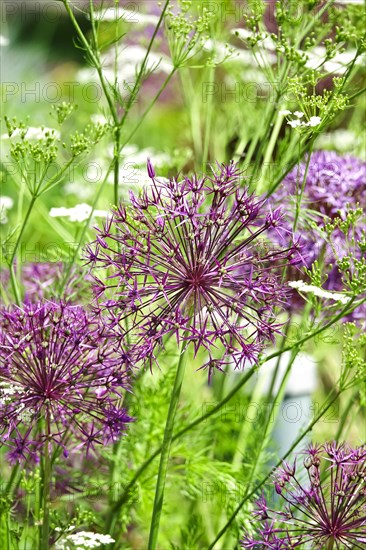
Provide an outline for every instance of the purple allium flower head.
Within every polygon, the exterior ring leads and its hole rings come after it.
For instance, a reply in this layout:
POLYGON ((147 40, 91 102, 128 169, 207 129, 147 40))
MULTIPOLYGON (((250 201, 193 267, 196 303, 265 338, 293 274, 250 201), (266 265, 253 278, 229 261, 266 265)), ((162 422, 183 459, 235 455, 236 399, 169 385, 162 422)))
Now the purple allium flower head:
POLYGON ((118 350, 118 344, 107 337, 105 326, 101 328, 81 307, 62 303, 47 302, 0 310, 0 440, 10 448, 9 458, 13 461, 41 450, 47 440, 63 448, 66 457, 65 442, 89 449, 97 443, 105 443, 116 440, 124 431, 127 424, 131 419, 119 404, 124 392, 128 387, 127 379, 128 373, 118 350))
MULTIPOLYGON (((22 265, 21 270, 21 284, 24 290, 24 302, 37 302, 42 299, 54 299, 60 292, 67 266, 60 262, 33 262, 22 265)), ((88 296, 89 291, 87 278, 81 267, 73 266, 70 273, 62 293, 63 298, 69 302, 75 302, 88 296)), ((0 270, 0 282, 3 286, 9 302, 13 301, 8 268, 0 270)), ((3 302, 0 295, 0 303, 3 302)))
POLYGON ((178 343, 182 340, 193 345, 195 353, 204 347, 209 359, 202 368, 209 368, 209 375, 215 367, 221 369, 223 364, 234 361, 236 366, 243 366, 245 360, 254 360, 266 341, 272 340, 279 327, 276 323, 277 307, 282 307, 286 299, 286 291, 280 280, 281 267, 297 261, 298 243, 293 243, 283 226, 279 210, 271 211, 264 202, 239 187, 241 175, 236 165, 232 163, 226 166, 217 164, 211 176, 184 178, 180 180, 161 181, 156 178, 150 164, 151 186, 138 197, 131 193, 130 205, 117 208, 86 252, 95 281, 95 291, 99 301, 99 306, 107 319, 131 342, 138 358, 151 361, 166 335, 174 335, 178 343), (287 247, 269 249, 266 233, 274 229, 291 242, 287 247), (124 321, 127 317, 131 327, 126 335, 124 321))
POLYGON ((241 541, 242 548, 290 549, 294 548, 313 549, 358 549, 365 548, 366 542, 366 445, 352 449, 345 444, 330 443, 320 446, 311 446, 305 451, 304 468, 306 472, 306 482, 296 472, 296 465, 290 466, 286 464, 274 473, 274 487, 280 501, 278 511, 271 509, 263 495, 258 502, 258 510, 255 515, 259 523, 254 537, 247 531, 241 541))
MULTIPOLYGON (((311 156, 306 177, 306 182, 304 202, 307 207, 315 211, 332 218, 338 215, 345 216, 348 204, 353 207, 358 203, 363 206, 366 202, 366 163, 359 159, 348 155, 342 156, 333 151, 316 151, 311 156)), ((287 175, 283 182, 280 194, 283 198, 287 196, 296 197, 297 192, 301 189, 305 175, 306 167, 306 159, 287 175)))
MULTIPOLYGON (((359 159, 351 156, 342 156, 332 151, 317 151, 312 154, 306 174, 306 159, 288 174, 272 198, 275 204, 287 205, 288 212, 293 211, 299 195, 303 186, 305 174, 306 178, 299 219, 298 228, 302 235, 304 265, 309 268, 318 257, 322 257, 325 265, 332 265, 327 281, 323 285, 325 290, 343 291, 345 285, 340 271, 337 266, 334 250, 339 257, 351 256, 357 260, 361 259, 364 254, 361 243, 365 239, 364 220, 360 220, 353 231, 352 227, 347 235, 339 229, 335 229, 332 234, 332 248, 327 241, 326 233, 318 230, 326 223, 337 218, 344 220, 349 210, 358 207, 364 208, 366 201, 366 163, 359 159), (315 222, 318 229, 314 227, 315 222)), ((354 311, 349 320, 356 321, 366 313, 365 305, 354 311)), ((351 260, 349 269, 351 277, 356 270, 351 260)), ((296 299, 292 304, 296 306, 296 299)))

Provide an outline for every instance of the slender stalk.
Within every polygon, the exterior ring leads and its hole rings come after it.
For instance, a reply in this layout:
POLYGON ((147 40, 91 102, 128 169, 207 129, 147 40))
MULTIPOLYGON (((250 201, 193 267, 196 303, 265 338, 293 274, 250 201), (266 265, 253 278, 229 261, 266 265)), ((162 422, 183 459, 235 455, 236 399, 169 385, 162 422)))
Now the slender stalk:
MULTIPOLYGON (((355 392, 350 398, 342 415, 338 429, 336 434, 334 438, 335 441, 339 441, 340 438, 342 434, 347 421, 350 417, 349 414, 351 410, 354 405, 359 403, 359 396, 358 392, 355 392)), ((356 413, 357 415, 357 411, 356 409, 356 413)))
MULTIPOLYGON (((190 423, 178 432, 172 437, 172 442, 182 437, 186 433, 215 414, 227 403, 228 403, 253 375, 257 370, 257 366, 248 371, 227 395, 226 397, 219 402, 216 406, 209 409, 206 413, 190 423)), ((117 513, 118 511, 128 499, 131 490, 142 474, 160 453, 162 449, 162 445, 154 451, 154 452, 140 467, 126 487, 124 492, 119 499, 114 505, 107 519, 107 528, 106 532, 111 533, 109 528, 112 523, 113 514, 117 513)))
POLYGON ((128 114, 130 109, 133 104, 145 70, 147 64, 147 60, 159 29, 163 21, 166 12, 170 3, 170 0, 166 0, 153 34, 150 41, 143 61, 140 69, 135 83, 128 102, 125 108, 125 112, 121 120, 120 125, 122 127, 128 114))
POLYGON ((178 363, 175 380, 170 402, 166 424, 165 428, 160 460, 158 475, 156 486, 153 510, 148 545, 148 550, 155 550, 157 546, 159 527, 163 504, 165 484, 168 466, 171 445, 173 436, 174 422, 182 386, 187 358, 187 354, 184 350, 185 340, 183 339, 182 347, 178 363))
POLYGON ((92 204, 92 208, 88 218, 85 222, 77 245, 73 252, 72 257, 66 269, 61 286, 59 290, 59 294, 61 295, 65 287, 72 268, 75 262, 78 255, 83 242, 97 203, 100 197, 108 177, 112 170, 113 162, 112 162, 96 194, 92 204))
POLYGON ((10 264, 13 265, 16 254, 20 244, 21 240, 23 234, 33 208, 35 203, 37 199, 37 195, 32 195, 25 217, 18 236, 13 250, 10 259, 10 264))
POLYGON ((118 205, 119 185, 119 170, 120 162, 119 164, 120 146, 120 128, 119 126, 115 128, 115 133, 114 156, 114 203, 116 207, 118 205))
POLYGON ((21 305, 21 298, 19 290, 18 283, 16 279, 16 276, 13 263, 9 266, 9 271, 11 284, 13 291, 16 304, 19 306, 21 305))
POLYGON ((51 472, 51 468, 50 449, 49 445, 50 423, 49 419, 47 419, 47 437, 45 446, 45 450, 43 464, 42 489, 43 493, 42 495, 43 505, 43 518, 41 535, 41 539, 40 550, 49 550, 49 502, 50 492, 51 472))
MULTIPOLYGON (((213 95, 209 95, 208 97, 206 115, 206 122, 204 138, 203 149, 203 154, 202 158, 203 162, 203 166, 205 166, 208 160, 209 154, 209 149, 211 133, 212 122, 213 114, 213 95)), ((213 83, 215 80, 215 67, 213 66, 209 68, 209 83, 213 83)))
MULTIPOLYGON (((92 48, 83 33, 74 15, 72 8, 70 7, 69 0, 63 0, 63 3, 70 19, 84 48, 97 71, 100 82, 115 124, 118 124, 118 117, 113 98, 103 74, 102 68, 98 56, 94 53, 92 48)), ((94 38, 95 36, 93 10, 93 2, 90 0, 89 6, 94 38)), ((96 43, 94 47, 98 47, 96 43)))
POLYGON ((264 156, 262 168, 259 179, 256 192, 258 193, 262 193, 263 186, 268 170, 270 162, 275 146, 277 142, 279 133, 282 125, 283 117, 278 116, 273 128, 269 142, 266 150, 264 156))

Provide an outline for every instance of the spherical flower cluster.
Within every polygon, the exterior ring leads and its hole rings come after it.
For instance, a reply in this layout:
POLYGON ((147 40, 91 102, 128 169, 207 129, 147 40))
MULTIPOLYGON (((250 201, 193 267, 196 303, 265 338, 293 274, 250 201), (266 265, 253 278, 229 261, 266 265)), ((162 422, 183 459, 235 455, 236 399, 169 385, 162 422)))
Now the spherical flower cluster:
MULTIPOLYGON (((364 226, 362 220, 347 235, 337 227, 331 234, 332 246, 327 242, 326 232, 318 230, 327 222, 336 218, 345 219, 348 211, 358 206, 362 208, 366 203, 366 163, 356 158, 349 156, 342 156, 332 151, 318 151, 313 153, 307 167, 306 159, 287 175, 279 189, 275 193, 273 197, 273 205, 286 204, 294 219, 294 212, 305 181, 298 224, 298 229, 301 233, 303 244, 303 255, 306 267, 310 268, 314 261, 320 257, 327 266, 331 265, 327 280, 323 285, 325 290, 338 291, 344 291, 344 281, 341 273, 337 265, 338 259, 349 255, 359 261, 363 255, 362 246, 364 226), (315 222, 318 229, 314 227, 315 222)), ((352 320, 356 320, 366 312, 360 307, 352 315, 352 320)), ((350 265, 351 277, 353 261, 350 265)), ((295 300, 292 305, 297 305, 295 300)))
POLYGON ((123 433, 131 419, 120 405, 124 393, 128 388, 127 371, 117 345, 94 320, 90 319, 82 307, 58 303, 47 302, 0 310, 0 441, 10 449, 9 460, 17 461, 31 456, 35 459, 46 443, 60 446, 67 457, 66 446, 82 447, 87 451, 96 444, 103 444, 116 441, 123 433))
POLYGON ((276 471, 274 478, 274 488, 281 502, 277 504, 280 511, 276 511, 270 508, 263 495, 257 503, 256 518, 259 523, 255 537, 246 532, 241 542, 241 547, 248 549, 258 549, 289 550, 294 548, 313 549, 358 549, 365 548, 366 540, 366 445, 353 449, 343 444, 330 443, 320 446, 311 446, 305 451, 304 468, 307 474, 305 483, 297 472, 296 462, 292 465, 286 463, 276 471))
POLYGON ((304 197, 304 205, 310 209, 332 218, 340 214, 344 217, 349 203, 353 208, 357 202, 363 206, 366 202, 366 163, 359 159, 348 155, 342 156, 333 151, 316 151, 311 156, 308 169, 306 159, 290 172, 285 178, 279 191, 278 196, 282 198, 288 197, 295 201, 297 194, 301 190, 306 172, 306 181, 304 197))
MULTIPOLYGON (((21 270, 20 282, 24 292, 24 302, 36 302, 42 299, 53 299, 60 293, 64 299, 70 302, 75 302, 81 300, 87 296, 89 292, 86 275, 81 268, 74 266, 73 265, 63 289, 62 288, 67 267, 61 262, 32 262, 22 265, 21 270)), ((7 300, 10 304, 12 300, 12 292, 11 288, 9 270, 4 268, 0 272, 0 285, 1 283, 7 300)), ((0 303, 3 302, 1 294, 0 296, 0 303)))
POLYGON ((254 361, 267 340, 272 340, 280 325, 276 323, 276 315, 286 300, 286 291, 280 277, 283 267, 297 260, 299 243, 294 243, 283 226, 281 213, 266 206, 265 201, 249 194, 247 189, 240 188, 241 174, 235 164, 217 165, 210 176, 165 180, 157 180, 152 165, 148 161, 148 173, 153 183, 138 197, 132 194, 129 207, 119 205, 103 228, 98 230, 96 239, 87 249, 87 256, 95 282, 95 289, 101 310, 125 340, 129 341, 137 358, 151 361, 167 336, 171 335, 186 345, 192 344, 196 354, 200 348, 207 352, 208 360, 201 368, 209 368, 209 375, 215 368, 222 369, 223 364, 234 363, 236 367, 242 366, 246 360, 254 361), (288 246, 271 248, 266 237, 269 230, 274 230, 289 241, 288 246), (130 328, 125 332, 126 317, 130 328))

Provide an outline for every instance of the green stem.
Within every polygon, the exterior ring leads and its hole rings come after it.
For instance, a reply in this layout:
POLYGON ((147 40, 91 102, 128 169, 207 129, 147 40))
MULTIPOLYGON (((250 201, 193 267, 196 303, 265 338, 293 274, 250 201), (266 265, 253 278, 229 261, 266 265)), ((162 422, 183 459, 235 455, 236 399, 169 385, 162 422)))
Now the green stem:
POLYGON ((13 265, 16 254, 21 241, 21 239, 33 208, 36 201, 37 197, 36 195, 33 195, 30 202, 21 228, 10 259, 10 265, 13 265))
MULTIPOLYGON (((204 138, 203 151, 203 166, 205 166, 208 160, 210 139, 212 132, 211 132, 213 113, 213 95, 209 95, 208 98, 206 114, 206 122, 204 138)), ((215 66, 209 68, 209 83, 213 83, 215 79, 215 66)))
MULTIPOLYGON (((64 5, 70 19, 75 29, 84 48, 97 71, 102 88, 115 124, 118 124, 118 117, 113 98, 109 90, 108 86, 104 77, 99 58, 95 54, 83 33, 75 17, 72 9, 69 4, 69 0, 63 0, 64 5)), ((89 6, 93 36, 96 39, 95 33, 93 11, 93 2, 90 0, 89 6)), ((95 43, 95 48, 97 48, 97 44, 95 43)))
POLYGON ((264 156, 262 168, 256 192, 259 194, 262 192, 263 185, 268 171, 270 159, 271 159, 278 137, 282 124, 283 120, 283 116, 278 116, 273 128, 271 136, 266 150, 264 156))
POLYGON ((41 534, 41 539, 40 550, 49 550, 49 500, 50 493, 51 471, 50 448, 49 444, 50 424, 49 419, 47 419, 47 436, 43 464, 42 488, 43 492, 43 518, 41 534))
POLYGON ((141 81, 143 77, 144 72, 151 49, 154 42, 157 34, 169 5, 170 0, 166 0, 165 4, 160 15, 160 17, 148 46, 146 53, 135 83, 129 100, 125 108, 125 112, 122 118, 120 123, 120 127, 122 127, 128 114, 130 109, 133 104, 141 81))
POLYGON ((173 436, 174 422, 180 395, 184 376, 187 354, 183 349, 185 342, 184 339, 178 363, 174 385, 171 397, 167 419, 165 428, 160 460, 158 475, 156 486, 154 503, 148 545, 148 550, 155 550, 157 546, 159 527, 163 504, 165 484, 168 466, 170 450, 173 436))
POLYGON ((92 204, 92 208, 88 218, 85 222, 77 246, 72 255, 72 257, 65 271, 63 279, 62 284, 59 290, 59 295, 61 296, 66 284, 72 268, 75 262, 88 228, 96 206, 106 182, 108 177, 112 170, 113 162, 112 162, 96 194, 92 204))
POLYGON ((16 276, 13 263, 9 266, 9 270, 11 285, 13 290, 15 302, 19 307, 21 304, 21 298, 19 290, 18 283, 16 279, 16 276))
POLYGON ((116 127, 115 129, 115 133, 114 156, 114 204, 117 208, 118 204, 119 182, 119 169, 120 163, 119 165, 120 142, 120 127, 116 127))
MULTIPOLYGON (((227 395, 226 397, 219 402, 216 406, 211 408, 203 415, 196 419, 175 434, 172 438, 172 442, 180 438, 189 431, 218 412, 226 403, 228 403, 253 375, 257 370, 257 366, 248 371, 227 395)), ((140 467, 136 472, 134 476, 128 484, 120 498, 114 505, 107 519, 107 532, 111 534, 110 527, 112 523, 113 514, 117 513, 119 510, 127 500, 130 494, 130 491, 142 474, 160 453, 162 449, 162 445, 154 451, 154 452, 140 467)))
POLYGON ((297 197, 296 208, 295 217, 293 227, 294 234, 297 228, 298 219, 299 221, 300 208, 302 200, 306 185, 308 172, 313 148, 313 142, 312 142, 309 147, 305 170, 302 183, 300 195, 297 197))
MULTIPOLYGON (((359 402, 359 396, 358 392, 355 392, 350 398, 342 415, 338 429, 336 434, 334 438, 335 441, 338 441, 342 434, 347 420, 350 418, 349 414, 353 406, 359 402)), ((357 411, 356 409, 356 413, 357 415, 357 411)))

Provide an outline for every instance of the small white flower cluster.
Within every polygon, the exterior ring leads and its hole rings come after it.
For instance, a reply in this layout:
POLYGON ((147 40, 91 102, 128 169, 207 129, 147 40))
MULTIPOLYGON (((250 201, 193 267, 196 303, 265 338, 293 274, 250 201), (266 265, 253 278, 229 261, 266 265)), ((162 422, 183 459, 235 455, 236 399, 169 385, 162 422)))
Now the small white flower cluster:
MULTIPOLYGON (((92 211, 92 207, 85 203, 83 203, 71 208, 61 207, 55 207, 51 208, 50 213, 50 217, 66 217, 72 222, 81 222, 86 221, 89 217, 92 211)), ((104 210, 94 210, 92 215, 95 217, 106 217, 108 214, 108 212, 104 210)))
POLYGON ((0 196, 0 224, 4 224, 7 223, 8 219, 7 215, 7 211, 12 208, 14 203, 13 199, 7 196, 0 196))
POLYGON ((300 111, 296 111, 292 113, 290 110, 279 110, 279 116, 286 116, 293 115, 297 118, 295 118, 286 122, 293 128, 302 127, 313 127, 318 126, 321 122, 321 117, 317 116, 311 116, 307 122, 300 120, 304 117, 304 113, 300 111))
POLYGON ((301 292, 307 293, 311 293, 318 297, 326 299, 330 299, 332 300, 341 302, 343 304, 348 304, 349 298, 345 294, 334 292, 330 292, 318 287, 314 285, 309 285, 301 280, 293 281, 288 283, 290 287, 295 289, 301 292))
POLYGON ((2 35, 0 35, 0 46, 8 46, 10 42, 8 38, 2 35))
POLYGON ((85 531, 81 531, 73 534, 68 535, 59 540, 56 544, 56 548, 59 550, 70 550, 75 548, 78 550, 82 550, 90 548, 96 548, 106 544, 110 544, 116 541, 109 535, 104 535, 92 532, 85 531))
POLYGON ((24 389, 20 386, 15 385, 7 382, 0 382, 0 405, 3 405, 10 401, 11 401, 13 395, 17 393, 23 393, 24 389))

